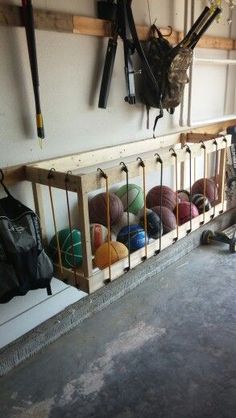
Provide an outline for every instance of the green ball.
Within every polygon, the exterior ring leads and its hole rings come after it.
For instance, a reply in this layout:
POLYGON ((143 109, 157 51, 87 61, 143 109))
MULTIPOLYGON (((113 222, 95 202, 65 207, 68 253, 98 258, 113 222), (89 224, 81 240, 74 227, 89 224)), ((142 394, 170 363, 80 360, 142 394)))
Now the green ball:
POLYGON ((129 184, 128 187, 128 206, 127 203, 127 185, 123 185, 116 191, 116 195, 120 198, 123 204, 124 208, 125 211, 133 213, 135 215, 137 215, 140 209, 142 209, 144 205, 144 196, 142 188, 140 186, 133 184, 129 184))
MULTIPOLYGON (((62 265, 66 268, 71 268, 80 266, 82 263, 82 251, 81 234, 78 229, 73 229, 71 232, 69 228, 64 228, 66 229, 61 230, 57 233, 59 242, 61 257, 62 265)), ((58 264, 59 260, 57 245, 57 239, 55 234, 49 244, 49 252, 54 262, 58 264)))

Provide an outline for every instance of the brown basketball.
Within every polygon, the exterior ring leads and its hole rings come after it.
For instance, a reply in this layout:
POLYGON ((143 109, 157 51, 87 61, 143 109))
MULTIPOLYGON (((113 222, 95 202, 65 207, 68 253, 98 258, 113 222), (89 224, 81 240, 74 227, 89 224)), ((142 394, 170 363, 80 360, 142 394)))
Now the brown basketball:
POLYGON ((163 206, 161 212, 161 207, 159 206, 154 206, 156 207, 152 207, 152 210, 160 216, 160 214, 162 218, 163 230, 163 234, 165 234, 176 228, 177 225, 175 216, 172 211, 168 208, 163 206))
POLYGON ((169 208, 172 212, 175 208, 176 204, 176 194, 170 187, 166 186, 156 186, 149 190, 146 197, 146 202, 147 208, 151 208, 156 206, 160 206, 161 202, 161 191, 162 193, 162 206, 169 208))
MULTIPOLYGON (((106 193, 100 193, 95 196, 89 201, 89 209, 90 223, 98 223, 107 226, 107 198, 106 193)), ((109 203, 110 212, 110 223, 111 225, 115 224, 119 221, 122 216, 124 211, 122 201, 113 193, 109 193, 109 198, 110 204, 109 203)))
MULTIPOLYGON (((218 190, 217 186, 214 181, 215 180, 209 179, 205 179, 206 181, 206 195, 211 204, 215 202, 213 201, 218 199, 218 190)), ((192 187, 192 195, 197 194, 204 194, 204 178, 201 178, 194 183, 192 187)))

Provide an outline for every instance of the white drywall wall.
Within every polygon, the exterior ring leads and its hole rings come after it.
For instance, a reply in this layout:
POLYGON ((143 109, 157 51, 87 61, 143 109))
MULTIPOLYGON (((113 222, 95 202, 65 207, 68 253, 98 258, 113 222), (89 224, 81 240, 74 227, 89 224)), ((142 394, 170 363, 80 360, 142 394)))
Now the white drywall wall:
MULTIPOLYGON (((124 102, 125 84, 123 69, 123 54, 121 42, 119 42, 107 110, 97 108, 101 75, 107 43, 107 39, 85 36, 42 31, 36 31, 37 48, 42 111, 44 119, 46 138, 42 150, 39 146, 36 136, 34 102, 29 63, 24 28, 0 27, 0 83, 1 89, 0 112, 0 167, 8 166, 66 155, 77 152, 151 137, 153 132, 146 129, 146 113, 143 105, 131 106, 124 102)), ((53 281, 53 298, 46 298, 43 290, 31 292, 25 297, 13 299, 9 304, 0 307, 0 347, 8 343, 84 295, 58 281, 53 281)), ((209 119, 222 116, 226 67, 212 68, 199 66, 195 73, 193 119, 209 119)), ((184 0, 149 0, 151 18, 159 26, 172 25, 175 29, 183 30, 183 10, 184 0)), ((34 0, 34 7, 95 17, 97 3, 93 0, 34 0)), ((157 135, 178 131, 179 108, 173 117, 167 114, 158 122, 157 135)), ((148 1, 134 0, 132 4, 135 20, 139 24, 149 24, 148 1)), ((12 189, 15 195, 28 205, 33 206, 30 184, 24 183, 12 189)), ((226 22, 227 8, 225 8, 223 17, 219 24, 214 24, 209 33, 222 36, 228 36, 229 28, 226 22)), ((225 57, 225 52, 198 50, 199 56, 211 55, 225 57)), ((208 2, 196 0, 196 17, 208 2)), ((20 1, 1 0, 1 4, 13 4, 20 5, 20 1)), ((227 110, 230 114, 234 105, 234 93, 227 110)), ((65 216, 65 208, 61 205, 61 221, 65 216)), ((150 116, 152 121, 157 112, 153 109, 150 116)), ((235 91, 235 83, 229 91, 235 91)))

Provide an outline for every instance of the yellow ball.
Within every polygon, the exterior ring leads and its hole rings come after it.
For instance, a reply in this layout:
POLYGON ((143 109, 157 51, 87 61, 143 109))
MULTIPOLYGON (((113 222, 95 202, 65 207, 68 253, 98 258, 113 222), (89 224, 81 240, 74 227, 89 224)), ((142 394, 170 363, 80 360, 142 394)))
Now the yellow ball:
MULTIPOLYGON (((108 267, 109 265, 109 246, 108 242, 106 242, 100 246, 96 251, 94 260, 96 265, 99 269, 104 269, 108 267)), ((111 264, 112 264, 128 256, 128 251, 127 247, 123 244, 119 242, 115 241, 111 241, 110 243, 111 259, 111 264)))

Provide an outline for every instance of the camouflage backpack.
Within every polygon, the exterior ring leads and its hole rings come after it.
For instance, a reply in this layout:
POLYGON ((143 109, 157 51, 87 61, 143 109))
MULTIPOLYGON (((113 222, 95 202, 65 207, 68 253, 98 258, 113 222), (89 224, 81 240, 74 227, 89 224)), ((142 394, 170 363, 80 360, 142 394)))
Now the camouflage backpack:
POLYGON ((157 122, 163 115, 163 110, 166 109, 169 113, 173 114, 175 109, 180 103, 182 99, 185 85, 188 81, 187 71, 191 63, 193 52, 191 48, 184 47, 179 44, 175 47, 172 47, 168 40, 164 38, 159 29, 154 25, 151 26, 149 39, 143 43, 143 47, 148 63, 156 79, 158 86, 158 90, 153 87, 153 83, 147 70, 143 67, 142 70, 142 81, 141 100, 146 105, 148 116, 148 128, 149 126, 149 111, 151 107, 158 108, 160 109, 159 115, 156 116, 153 128, 153 132, 154 134, 157 122))

